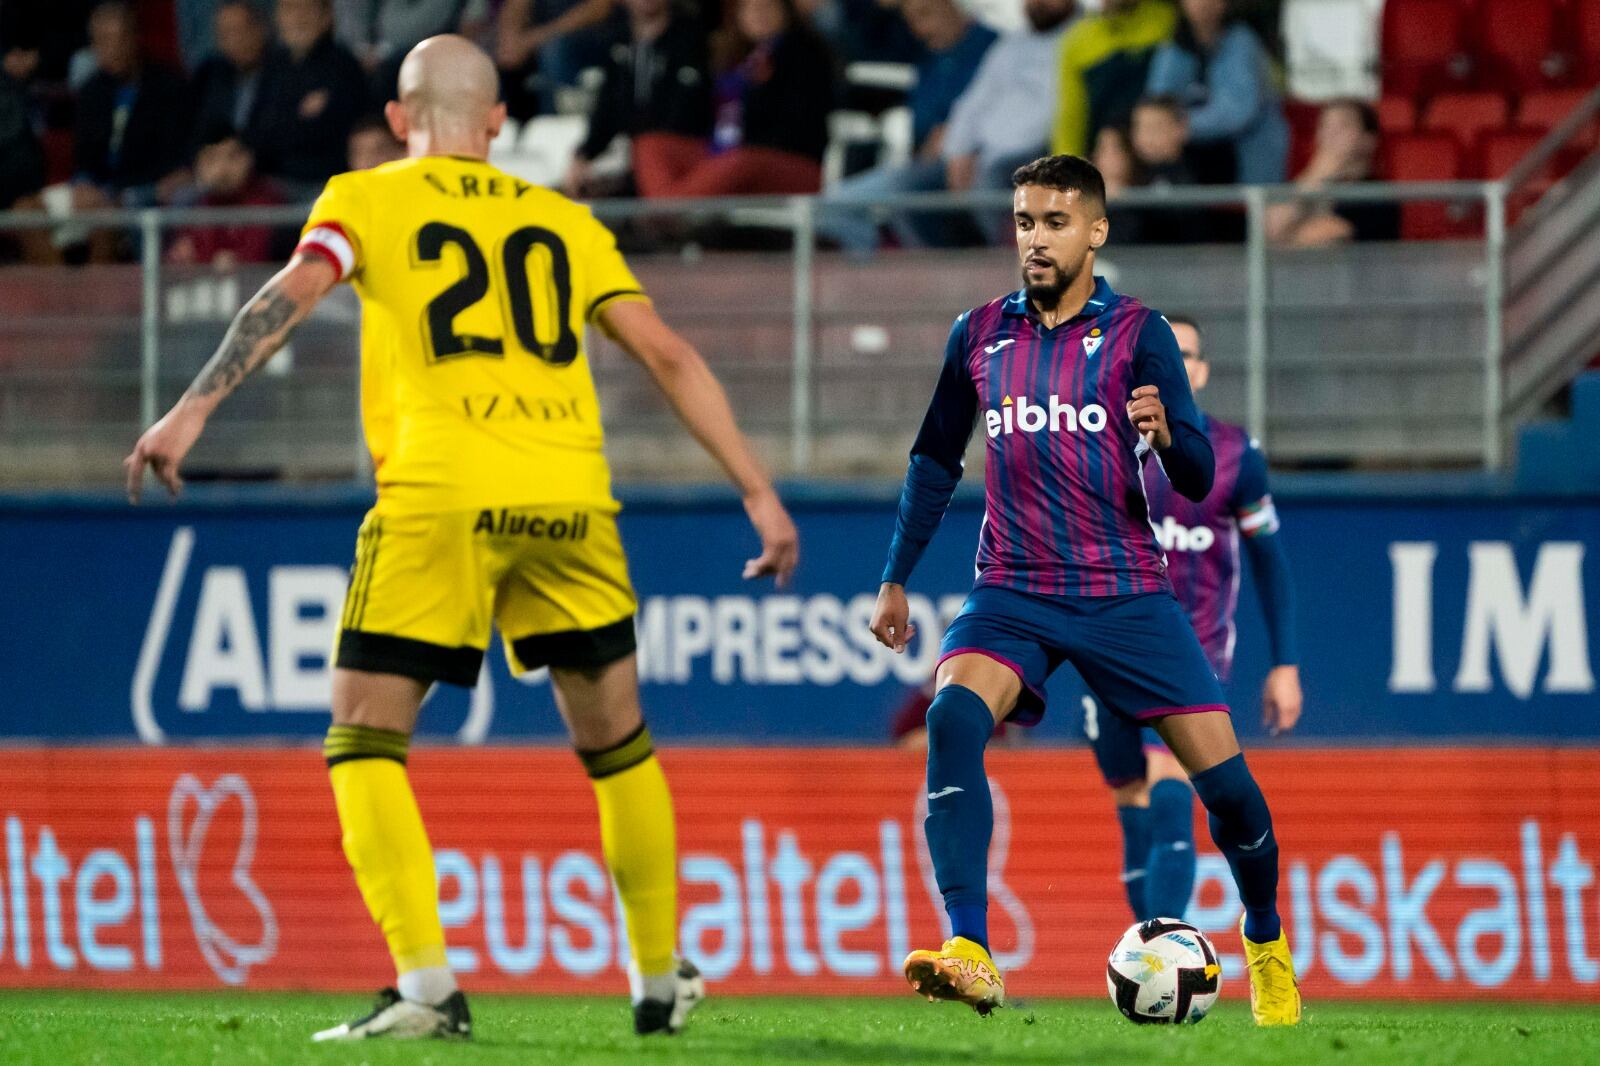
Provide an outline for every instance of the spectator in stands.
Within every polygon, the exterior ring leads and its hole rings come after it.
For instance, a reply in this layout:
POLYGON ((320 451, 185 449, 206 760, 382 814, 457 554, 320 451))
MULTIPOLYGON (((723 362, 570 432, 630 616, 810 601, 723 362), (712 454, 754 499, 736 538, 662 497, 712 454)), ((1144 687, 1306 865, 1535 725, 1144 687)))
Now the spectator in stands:
POLYGON ((899 0, 822 0, 813 5, 815 9, 810 16, 814 24, 836 49, 842 61, 888 63, 912 65, 922 59, 924 48, 911 32, 899 10, 899 0))
MULTIPOLYGON (((1136 187, 1188 186, 1197 184, 1198 180, 1187 154, 1188 124, 1183 106, 1174 96, 1158 96, 1141 99, 1133 109, 1129 139, 1133 160, 1125 179, 1136 187)), ((1198 243, 1214 239, 1216 227, 1209 212, 1192 208, 1144 208, 1122 208, 1118 243, 1181 244, 1198 243)))
POLYGON ((1187 109, 1190 145, 1201 151, 1203 161, 1197 160, 1202 181, 1265 184, 1283 182, 1290 135, 1280 99, 1272 83, 1268 54, 1251 28, 1229 17, 1228 0, 1181 0, 1182 17, 1173 40, 1161 46, 1153 57, 1146 86, 1149 95, 1175 95, 1187 109))
POLYGON ((586 67, 604 65, 611 44, 622 35, 620 20, 616 19, 617 0, 505 0, 496 20, 496 62, 501 71, 502 87, 511 116, 522 120, 540 112, 553 114, 557 109, 556 91, 576 84, 579 72, 586 67))
POLYGON ((1140 244, 1140 220, 1138 212, 1127 208, 1118 203, 1124 192, 1143 183, 1129 139, 1127 130, 1119 126, 1108 126, 1099 130, 1090 159, 1102 175, 1107 195, 1107 217, 1111 232, 1115 234, 1118 244, 1140 244))
POLYGON ((712 46, 719 74, 713 84, 714 122, 712 142, 704 155, 672 160, 674 171, 659 192, 661 197, 815 193, 821 185, 821 162, 828 139, 827 117, 834 99, 835 67, 826 43, 807 24, 791 0, 734 0, 727 23, 712 46))
MULTIPOLYGON (((241 136, 230 127, 216 126, 203 135, 195 161, 195 206, 228 207, 275 205, 284 203, 282 195, 270 182, 256 173, 254 153, 241 136)), ((180 230, 166 253, 168 262, 186 265, 210 265, 221 271, 231 270, 239 264, 264 263, 275 259, 273 233, 268 225, 218 224, 189 226, 180 230)))
POLYGON ((195 103, 197 132, 202 135, 222 127, 240 131, 247 137, 257 114, 269 45, 269 34, 265 19, 250 0, 225 0, 216 7, 213 23, 215 53, 206 58, 195 72, 190 91, 195 103))
POLYGON ((45 183, 46 165, 43 147, 35 130, 34 104, 30 94, 30 84, 39 68, 40 52, 31 42, 19 43, 8 40, 0 42, 0 210, 8 209, 19 200, 36 195, 45 183))
MULTIPOLYGON (((171 199, 186 187, 185 146, 189 108, 182 84, 175 75, 146 60, 141 52, 133 8, 120 0, 96 5, 89 18, 90 47, 95 68, 79 94, 74 135, 74 173, 70 182, 46 187, 15 202, 19 210, 42 210, 62 219, 76 212, 118 206, 145 206, 171 199)), ((123 233, 65 225, 56 231, 30 230, 19 237, 27 260, 38 263, 60 263, 66 250, 86 244, 91 262, 114 262, 125 246, 123 233)))
POLYGON ((1051 149, 1058 154, 1084 155, 1089 150, 1101 128, 1128 123, 1134 105, 1143 94, 1153 51, 1172 37, 1176 24, 1176 13, 1166 0, 1105 0, 1102 14, 1082 17, 1064 35, 1060 55, 1060 79, 1051 149))
POLYGON ((1142 178, 1139 172, 1127 131, 1119 126, 1109 126, 1101 129, 1097 135, 1091 160, 1100 172, 1105 185, 1108 201, 1114 201, 1128 189, 1142 184, 1142 178))
POLYGON ((186 184, 187 127, 190 110, 184 85, 174 73, 143 59, 133 8, 120 0, 112 0, 93 9, 89 23, 90 45, 97 69, 79 94, 74 143, 74 207, 82 209, 116 204, 147 205, 169 198, 186 184))
POLYGON ((386 120, 379 115, 370 115, 358 121, 348 137, 347 168, 351 171, 368 169, 406 157, 406 145, 395 137, 386 120))
MULTIPOLYGON (((913 120, 914 159, 904 166, 879 166, 844 180, 830 198, 841 203, 857 199, 877 199, 893 193, 936 191, 945 188, 948 167, 944 150, 948 119, 957 101, 968 88, 996 35, 968 18, 953 0, 904 0, 903 9, 907 24, 928 52, 917 66, 917 80, 908 100, 913 120)), ((824 232, 849 250, 868 252, 877 244, 877 223, 868 212, 831 210, 824 222, 824 232)), ((947 213, 912 212, 895 218, 902 242, 943 245, 958 239, 950 231, 953 224, 947 213)), ((983 116, 978 122, 1000 121, 1000 116, 983 116)), ((964 215, 955 225, 965 225, 964 215)))
POLYGON ((680 174, 705 156, 712 128, 713 114, 708 44, 702 27, 674 8, 671 0, 622 0, 629 19, 629 40, 613 45, 603 80, 590 115, 587 136, 577 151, 565 179, 565 188, 571 196, 593 195, 592 164, 620 133, 631 138, 632 184, 640 196, 657 197, 680 174))
POLYGON ((413 46, 432 36, 459 32, 472 37, 487 21, 489 12, 487 0, 335 0, 335 23, 337 36, 352 52, 372 79, 371 91, 375 99, 387 100, 394 96, 400 62, 413 46))
POLYGON ((0 2, 0 46, 7 50, 19 49, 30 54, 28 78, 47 84, 65 84, 73 58, 86 43, 89 16, 100 0, 32 0, 32 2, 0 2))
POLYGON ((1188 121, 1183 105, 1173 96, 1151 96, 1141 99, 1135 106, 1131 115, 1130 140, 1139 185, 1147 186, 1182 186, 1198 184, 1186 154, 1188 143, 1188 121))
POLYGON ((344 169, 349 131, 367 106, 366 82, 358 62, 332 35, 332 0, 277 0, 276 16, 279 44, 270 52, 251 136, 262 172, 276 179, 288 195, 297 200, 315 195, 327 178, 344 169))
POLYGON ((913 142, 918 159, 937 163, 941 160, 945 124, 956 101, 972 80, 983 57, 997 37, 994 32, 970 19, 954 0, 902 0, 902 11, 908 26, 928 52, 917 65, 917 80, 908 97, 913 123, 913 142))
MULTIPOLYGON (((1353 240, 1397 240, 1400 232, 1400 208, 1394 203, 1333 202, 1312 197, 1269 206, 1266 217, 1267 238, 1277 243, 1298 247, 1318 247, 1353 240)), ((1335 100, 1325 105, 1319 116, 1313 158, 1295 179, 1301 190, 1314 191, 1328 184, 1374 180, 1379 130, 1378 117, 1374 108, 1361 100, 1335 100)))
POLYGON ((945 131, 943 149, 946 166, 946 187, 952 190, 1009 188, 1013 169, 1045 153, 1050 138, 1053 115, 1038 103, 1057 98, 1058 58, 1061 41, 1077 11, 1077 0, 1025 0, 1023 9, 1028 22, 1027 28, 1003 35, 985 55, 972 81, 953 106, 945 131))
MULTIPOLYGON (((184 69, 193 75, 218 49, 215 18, 218 10, 232 0, 173 0, 171 5, 178 57, 184 69)), ((266 0, 249 0, 263 18, 271 5, 266 0)))

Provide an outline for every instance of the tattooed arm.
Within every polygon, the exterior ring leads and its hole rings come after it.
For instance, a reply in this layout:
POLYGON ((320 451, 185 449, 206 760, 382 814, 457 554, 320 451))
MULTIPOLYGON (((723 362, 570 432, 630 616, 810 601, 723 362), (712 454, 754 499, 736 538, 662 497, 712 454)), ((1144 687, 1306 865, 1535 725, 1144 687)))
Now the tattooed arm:
POLYGON ((251 373, 282 348, 295 328, 338 281, 334 268, 320 256, 297 255, 240 310, 216 352, 172 409, 141 436, 132 453, 124 461, 129 499, 139 502, 144 471, 147 466, 174 497, 182 488, 179 466, 202 432, 209 414, 251 373))

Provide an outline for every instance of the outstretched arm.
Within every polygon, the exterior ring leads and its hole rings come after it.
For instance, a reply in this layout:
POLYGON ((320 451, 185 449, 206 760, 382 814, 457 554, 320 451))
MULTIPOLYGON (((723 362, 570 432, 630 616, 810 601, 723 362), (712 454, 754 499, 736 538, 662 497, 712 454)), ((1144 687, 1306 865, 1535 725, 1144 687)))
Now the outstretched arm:
POLYGON ((1263 687, 1263 723, 1273 735, 1293 729, 1301 716, 1303 700, 1299 675, 1294 616, 1293 585, 1286 554, 1281 544, 1279 518, 1268 486, 1267 463, 1254 441, 1244 452, 1231 504, 1252 571, 1263 616, 1267 624, 1272 665, 1263 687))
POLYGON ((745 508, 761 540, 762 554, 745 565, 744 577, 751 578, 771 574, 784 584, 798 563, 798 535, 769 478, 738 427, 724 390, 694 346, 669 327, 646 301, 630 300, 611 302, 599 312, 599 322, 606 333, 647 370, 692 436, 721 466, 741 494, 745 508))
POLYGON ((903 587, 939 526, 964 470, 964 453, 973 430, 977 406, 977 393, 966 363, 966 316, 960 317, 952 327, 938 384, 912 449, 871 628, 878 641, 901 653, 916 631, 909 623, 909 608, 903 587))
POLYGON ((180 465, 202 432, 209 415, 248 375, 263 364, 284 345, 292 332, 339 280, 334 267, 317 255, 297 254, 285 268, 267 282, 235 317, 220 346, 172 409, 142 435, 131 454, 124 461, 130 502, 139 503, 144 471, 147 465, 175 498, 181 489, 180 465))

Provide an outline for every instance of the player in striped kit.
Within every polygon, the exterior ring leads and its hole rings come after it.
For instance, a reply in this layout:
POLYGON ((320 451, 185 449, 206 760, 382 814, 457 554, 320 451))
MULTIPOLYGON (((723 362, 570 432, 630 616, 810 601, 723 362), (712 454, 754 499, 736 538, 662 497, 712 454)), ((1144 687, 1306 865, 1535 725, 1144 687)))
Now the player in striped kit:
MULTIPOLYGON (((1216 472, 1211 491, 1198 503, 1177 492, 1160 469, 1147 463, 1142 476, 1152 522, 1168 562, 1168 576, 1219 681, 1226 685, 1232 670, 1242 547, 1248 556, 1269 637, 1272 666, 1262 690, 1263 722, 1274 735, 1294 728, 1303 707, 1293 620, 1292 582, 1278 533, 1279 520, 1270 494, 1265 456, 1243 428, 1201 414, 1201 424, 1214 449, 1216 472)), ((1193 825, 1193 794, 1182 767, 1153 731, 1116 715, 1103 713, 1096 697, 1083 695, 1084 729, 1104 778, 1113 793, 1124 843, 1123 881, 1135 919, 1182 918, 1190 900, 1196 872, 1193 825)), ((1201 331, 1193 319, 1168 317, 1193 392, 1204 390, 1211 370, 1203 352, 1201 331)))
POLYGON ((939 949, 912 952, 905 962, 907 980, 923 996, 966 1002, 983 1014, 1004 1001, 1004 982, 987 949, 987 853, 994 823, 983 753, 997 722, 1040 720, 1043 682, 1061 662, 1070 662, 1114 714, 1153 724, 1185 768, 1211 816, 1212 836, 1229 862, 1245 908, 1242 930, 1255 1020, 1264 1026, 1299 1022, 1300 998, 1277 906, 1278 850, 1267 805, 1240 752, 1221 688, 1167 578, 1166 563, 1150 523, 1140 474, 1154 452, 1178 492, 1201 501, 1213 487, 1215 461, 1167 321, 1094 275, 1094 254, 1108 236, 1103 178, 1091 164, 1074 156, 1052 156, 1024 166, 1014 174, 1014 222, 1024 287, 958 317, 952 329, 936 391, 913 448, 871 630, 897 652, 913 638, 904 585, 935 531, 961 475, 964 451, 975 424, 987 435, 986 509, 973 592, 945 635, 928 725, 928 845, 953 934, 939 949))

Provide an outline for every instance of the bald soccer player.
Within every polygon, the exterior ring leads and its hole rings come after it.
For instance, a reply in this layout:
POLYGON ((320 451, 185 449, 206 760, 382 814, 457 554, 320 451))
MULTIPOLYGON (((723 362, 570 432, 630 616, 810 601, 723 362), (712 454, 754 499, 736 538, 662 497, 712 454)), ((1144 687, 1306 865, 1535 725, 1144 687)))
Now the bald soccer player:
POLYGON ((430 843, 406 774, 408 745, 424 696, 434 682, 473 686, 495 623, 514 672, 549 667, 558 708, 596 791, 604 855, 617 887, 629 937, 635 1031, 675 1033, 704 992, 698 971, 676 955, 676 851, 672 801, 639 706, 633 621, 636 603, 617 529, 596 393, 582 341, 586 324, 595 323, 648 371, 690 432, 738 487, 762 549, 743 574, 787 579, 799 557, 795 527, 736 424, 725 394, 695 349, 661 321, 603 226, 585 208, 487 165, 488 147, 505 118, 493 63, 462 37, 424 40, 405 59, 386 118, 409 158, 331 179, 313 208, 295 255, 238 314, 216 353, 172 410, 142 436, 125 463, 130 497, 137 503, 145 467, 176 496, 181 464, 220 401, 276 352, 333 286, 350 280, 362 300, 362 416, 376 471, 377 500, 360 530, 335 659, 331 726, 324 745, 346 853, 365 903, 387 941, 399 978, 368 1015, 317 1034, 314 1039, 470 1037, 470 1013, 448 965, 430 843))

